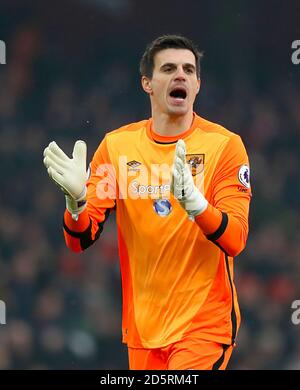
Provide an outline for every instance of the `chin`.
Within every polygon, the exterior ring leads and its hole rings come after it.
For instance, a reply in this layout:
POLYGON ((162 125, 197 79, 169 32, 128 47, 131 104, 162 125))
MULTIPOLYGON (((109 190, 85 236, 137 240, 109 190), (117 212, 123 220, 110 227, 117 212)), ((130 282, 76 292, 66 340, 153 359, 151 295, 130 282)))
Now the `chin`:
POLYGON ((189 111, 190 110, 186 107, 169 107, 168 112, 171 115, 176 115, 181 116, 186 115, 189 111))

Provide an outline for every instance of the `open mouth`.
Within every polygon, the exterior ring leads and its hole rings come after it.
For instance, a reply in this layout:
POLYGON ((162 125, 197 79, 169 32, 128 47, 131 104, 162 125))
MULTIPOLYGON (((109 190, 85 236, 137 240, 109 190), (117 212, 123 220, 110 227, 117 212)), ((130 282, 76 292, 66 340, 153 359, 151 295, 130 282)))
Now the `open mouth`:
POLYGON ((187 94, 186 90, 184 88, 176 87, 178 88, 174 88, 170 93, 170 95, 172 98, 184 100, 186 98, 187 94))

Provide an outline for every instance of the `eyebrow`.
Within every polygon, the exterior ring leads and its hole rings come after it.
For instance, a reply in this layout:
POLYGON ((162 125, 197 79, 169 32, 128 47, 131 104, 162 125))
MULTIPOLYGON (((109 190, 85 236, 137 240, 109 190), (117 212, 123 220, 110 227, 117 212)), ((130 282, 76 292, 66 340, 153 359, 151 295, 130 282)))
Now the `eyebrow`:
MULTIPOLYGON (((177 67, 177 64, 175 63, 167 62, 169 63, 165 63, 160 66, 160 69, 163 69, 165 67, 177 67)), ((195 65, 194 65, 190 63, 185 63, 184 62, 183 67, 187 67, 192 68, 195 70, 196 69, 195 65)))

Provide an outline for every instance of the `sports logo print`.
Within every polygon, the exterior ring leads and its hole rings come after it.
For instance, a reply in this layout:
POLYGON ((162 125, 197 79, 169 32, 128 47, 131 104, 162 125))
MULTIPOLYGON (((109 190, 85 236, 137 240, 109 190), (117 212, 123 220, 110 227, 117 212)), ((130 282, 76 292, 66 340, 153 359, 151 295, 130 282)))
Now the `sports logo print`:
POLYGON ((245 187, 249 189, 250 187, 250 170, 248 165, 246 164, 245 164, 241 166, 239 170, 238 175, 239 180, 245 187))
POLYGON ((153 202, 153 206, 154 210, 159 216, 164 217, 170 214, 172 210, 172 206, 169 200, 167 199, 157 199, 153 202))

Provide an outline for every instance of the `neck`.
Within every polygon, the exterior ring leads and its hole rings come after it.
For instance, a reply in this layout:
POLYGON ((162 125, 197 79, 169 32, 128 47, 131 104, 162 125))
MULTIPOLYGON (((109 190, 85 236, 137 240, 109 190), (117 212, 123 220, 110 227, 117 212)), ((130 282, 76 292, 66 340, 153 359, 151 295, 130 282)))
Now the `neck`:
POLYGON ((191 127, 193 120, 193 112, 191 111, 185 115, 179 116, 174 115, 174 116, 163 113, 152 113, 153 123, 153 128, 154 132, 160 135, 165 136, 175 136, 180 134, 186 131, 191 127))

